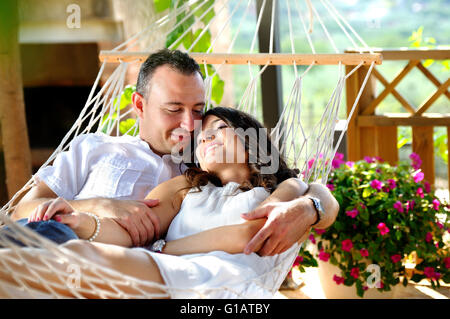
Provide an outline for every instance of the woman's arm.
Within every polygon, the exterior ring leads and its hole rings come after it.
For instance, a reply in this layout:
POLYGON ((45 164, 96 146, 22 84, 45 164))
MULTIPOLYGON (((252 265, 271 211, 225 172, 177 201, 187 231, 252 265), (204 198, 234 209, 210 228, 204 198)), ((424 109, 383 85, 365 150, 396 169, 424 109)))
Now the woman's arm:
POLYGON ((213 251, 223 251, 232 254, 242 253, 247 243, 257 232, 264 224, 266 220, 265 218, 254 220, 240 224, 223 226, 214 228, 189 236, 180 239, 167 242, 162 251, 164 253, 172 255, 181 255, 199 253, 207 253, 213 251))
MULTIPOLYGON (((159 198, 159 204, 151 209, 160 220, 160 224, 159 237, 166 233, 171 222, 180 209, 182 200, 189 189, 185 177, 182 175, 162 183, 153 189, 147 196, 147 198, 159 198)), ((133 243, 129 233, 123 226, 121 220, 117 218, 103 217, 99 217, 100 229, 95 241, 109 244, 113 244, 125 247, 132 247, 133 243)), ((71 227, 81 239, 88 239, 96 232, 96 219, 85 213, 76 211, 72 208, 65 211, 66 213, 55 215, 55 219, 71 227)), ((69 208, 71 207, 67 202, 69 208)))

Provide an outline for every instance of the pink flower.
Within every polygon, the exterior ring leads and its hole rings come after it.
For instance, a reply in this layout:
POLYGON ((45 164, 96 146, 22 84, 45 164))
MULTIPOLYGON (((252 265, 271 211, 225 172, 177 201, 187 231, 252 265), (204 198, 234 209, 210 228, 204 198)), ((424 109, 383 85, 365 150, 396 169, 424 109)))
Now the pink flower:
POLYGON ((437 221, 436 224, 439 228, 439 229, 443 229, 444 227, 444 226, 441 222, 437 221))
POLYGON ((376 179, 374 179, 370 184, 371 187, 375 189, 380 190, 382 189, 383 183, 376 179))
POLYGON ((343 154, 337 153, 335 157, 332 161, 332 167, 335 168, 335 169, 340 167, 345 161, 342 160, 343 157, 343 154), (338 156, 338 154, 342 155, 342 156, 338 156))
POLYGON ((350 239, 346 239, 341 242, 342 248, 342 250, 349 252, 352 249, 353 245, 352 241, 350 239))
POLYGON ((390 257, 393 263, 396 263, 401 261, 402 257, 400 254, 397 254, 393 255, 390 257))
POLYGON ((359 268, 355 267, 354 266, 351 270, 350 275, 356 279, 359 277, 359 268))
POLYGON ((345 164, 350 168, 352 168, 353 167, 355 163, 352 161, 347 161, 345 164))
POLYGON ((369 289, 368 286, 363 286, 363 290, 366 291, 369 289))
POLYGON ((326 232, 326 229, 316 229, 314 228, 315 233, 319 235, 321 235, 326 232))
POLYGON ((323 248, 319 253, 318 257, 319 257, 320 260, 327 262, 329 260, 330 256, 330 254, 323 251, 323 248))
POLYGON ((293 267, 297 266, 303 262, 303 257, 301 256, 297 256, 293 264, 293 267))
POLYGON ((315 159, 313 158, 314 159, 310 159, 308 162, 308 169, 311 169, 314 163, 315 159))
POLYGON ((370 163, 374 163, 375 162, 373 158, 368 156, 365 156, 364 159, 366 162, 370 164, 370 163))
POLYGON ((396 201, 393 206, 398 212, 403 213, 404 211, 402 203, 400 201, 396 201))
POLYGON ((360 212, 356 209, 354 209, 350 211, 346 211, 346 215, 352 218, 356 218, 356 217, 359 213, 360 212))
POLYGON ((389 233, 390 230, 389 229, 384 223, 379 223, 377 227, 379 230, 381 235, 385 235, 385 234, 389 233))
POLYGON ((412 161, 412 165, 414 169, 419 169, 422 163, 422 161, 419 155, 415 153, 413 153, 409 156, 412 161))
POLYGON ((413 200, 409 200, 408 202, 407 200, 406 207, 406 211, 409 212, 407 211, 412 210, 414 209, 415 201, 413 200))
POLYGON ((422 198, 424 198, 424 193, 422 188, 420 187, 419 187, 416 192, 416 194, 422 198))
POLYGON ((332 184, 327 184, 326 186, 328 187, 330 191, 334 191, 335 190, 335 186, 332 184))
POLYGON ((391 188, 391 190, 396 188, 396 184, 395 180, 391 179, 388 179, 387 181, 389 188, 390 190, 391 188))
POLYGON ((413 176, 414 182, 417 183, 418 183, 424 179, 424 173, 422 172, 418 172, 414 175, 413 176))
POLYGON ((366 248, 362 248, 360 251, 361 256, 364 257, 368 257, 369 255, 369 253, 367 249, 366 248))
POLYGON ((315 238, 313 234, 310 234, 309 239, 313 244, 316 244, 316 242, 315 238))
POLYGON ((439 210, 440 203, 438 199, 433 199, 432 204, 433 202, 433 207, 435 210, 439 210))
POLYGON ((425 192, 428 193, 430 193, 431 189, 430 183, 429 183, 426 181, 424 181, 425 192))
POLYGON ((450 269, 450 257, 446 257, 444 260, 445 267, 448 269, 449 267, 450 269))
POLYGON ((334 274, 333 279, 336 283, 337 285, 341 285, 340 284, 344 283, 345 279, 342 277, 335 275, 334 274))
POLYGON ((434 278, 435 276, 435 271, 434 267, 425 267, 424 269, 424 273, 427 278, 434 278))
POLYGON ((427 243, 431 242, 433 238, 432 234, 430 233, 432 232, 427 232, 426 237, 425 239, 427 243))

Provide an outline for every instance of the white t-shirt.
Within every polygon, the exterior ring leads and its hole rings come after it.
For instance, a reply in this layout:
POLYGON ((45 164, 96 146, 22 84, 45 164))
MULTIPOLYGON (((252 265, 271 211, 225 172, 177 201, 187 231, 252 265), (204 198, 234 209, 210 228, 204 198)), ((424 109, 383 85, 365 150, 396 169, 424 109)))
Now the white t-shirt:
POLYGON ((35 180, 42 180, 59 196, 68 200, 100 197, 137 200, 142 199, 155 187, 159 184, 183 173, 187 167, 183 164, 174 163, 170 154, 159 156, 152 151, 148 144, 139 137, 134 137, 127 135, 116 137, 100 133, 91 133, 78 136, 71 142, 69 150, 61 153, 55 159, 53 165, 42 168, 34 175, 35 180))

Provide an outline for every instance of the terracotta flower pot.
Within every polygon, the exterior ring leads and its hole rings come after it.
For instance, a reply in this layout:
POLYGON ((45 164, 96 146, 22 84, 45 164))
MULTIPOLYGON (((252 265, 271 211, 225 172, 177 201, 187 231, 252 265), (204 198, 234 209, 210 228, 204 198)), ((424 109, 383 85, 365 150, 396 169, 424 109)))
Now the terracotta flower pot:
MULTIPOLYGON (((336 266, 330 263, 319 260, 318 263, 318 272, 321 285, 324 293, 327 299, 362 299, 362 298, 357 295, 355 285, 349 287, 344 285, 343 283, 338 285, 333 279, 333 276, 336 275, 340 276, 341 270, 336 266)), ((374 288, 370 288, 366 291, 365 291, 363 299, 393 299, 395 287, 391 287, 393 288, 389 291, 385 292, 381 292, 374 288)))

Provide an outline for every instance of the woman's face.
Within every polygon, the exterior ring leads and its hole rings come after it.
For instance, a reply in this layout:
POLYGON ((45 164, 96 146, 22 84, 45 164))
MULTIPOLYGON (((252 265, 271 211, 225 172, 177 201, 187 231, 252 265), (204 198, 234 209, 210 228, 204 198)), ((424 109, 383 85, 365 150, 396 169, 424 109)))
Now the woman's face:
POLYGON ((197 136, 197 144, 196 153, 201 169, 207 171, 213 171, 217 172, 222 166, 233 164, 246 163, 248 156, 244 146, 232 127, 227 125, 227 123, 214 115, 208 115, 203 120, 201 133, 197 136))

